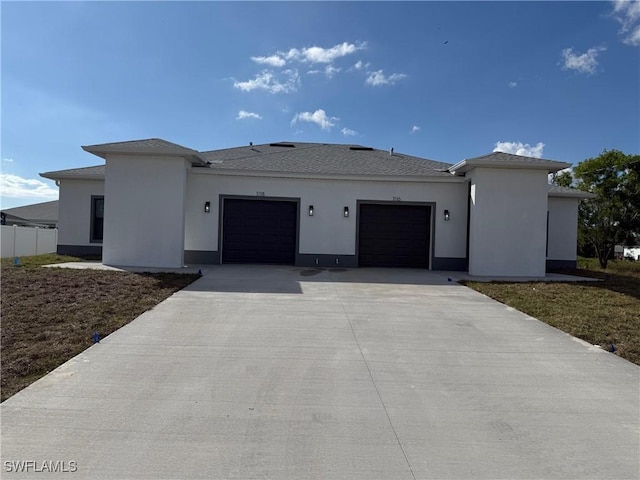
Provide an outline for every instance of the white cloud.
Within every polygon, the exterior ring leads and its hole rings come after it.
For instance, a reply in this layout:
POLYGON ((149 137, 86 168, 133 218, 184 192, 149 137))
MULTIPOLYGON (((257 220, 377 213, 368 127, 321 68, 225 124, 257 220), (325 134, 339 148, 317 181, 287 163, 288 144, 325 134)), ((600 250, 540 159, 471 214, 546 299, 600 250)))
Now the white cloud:
POLYGON ((272 71, 264 70, 264 71, 256 75, 254 79, 242 82, 238 81, 234 81, 234 87, 244 91, 263 90, 273 94, 278 93, 287 93, 296 91, 300 82, 298 72, 295 70, 286 70, 282 72, 283 80, 279 80, 272 71))
POLYGON ((537 158, 541 158, 542 157, 545 144, 540 142, 533 146, 519 142, 496 142, 493 152, 501 152, 537 158))
POLYGON ((58 189, 54 188, 45 182, 35 179, 26 179, 16 175, 4 173, 0 175, 0 191, 3 197, 22 198, 33 198, 58 199, 58 189))
POLYGON ((419 126, 413 125, 411 130, 410 133, 413 134, 420 131, 422 129, 419 126))
POLYGON ((333 66, 334 65, 327 65, 325 69, 325 75, 329 78, 333 78, 336 74, 340 72, 341 69, 333 66))
POLYGON ((327 48, 316 46, 305 48, 292 48, 285 52, 280 50, 275 54, 268 56, 257 56, 251 57, 251 60, 260 64, 267 64, 274 67, 282 67, 289 61, 295 61, 316 64, 320 63, 331 64, 337 59, 350 55, 366 48, 366 42, 354 43, 343 42, 332 47, 327 48))
POLYGON ((279 55, 283 56, 288 60, 295 60, 299 59, 301 55, 301 51, 300 50, 295 48, 291 48, 288 52, 279 52, 279 55))
POLYGON ((567 70, 574 70, 580 73, 594 74, 598 65, 598 61, 597 58, 599 53, 605 51, 607 47, 601 46, 589 48, 586 53, 581 54, 577 53, 574 53, 573 48, 565 48, 561 53, 563 58, 562 63, 562 69, 567 70))
POLYGON ((318 125, 321 129, 325 130, 329 130, 336 124, 332 122, 340 119, 336 117, 328 117, 323 109, 319 109, 312 113, 310 112, 302 112, 295 115, 291 123, 292 125, 299 121, 314 123, 318 125))
POLYGON ((372 86, 393 85, 398 81, 406 78, 406 74, 401 74, 395 73, 387 77, 384 75, 383 70, 379 70, 374 72, 369 72, 368 76, 365 83, 372 86))
POLYGON ((518 84, 518 83, 514 81, 509 81, 507 85, 511 88, 515 88, 518 84))
POLYGON ((3 158, 2 161, 2 163, 12 163, 15 161, 11 158, 3 158))
POLYGON ((370 63, 369 62, 365 63, 364 62, 360 60, 361 61, 356 62, 356 64, 354 64, 353 68, 357 70, 362 70, 369 67, 370 65, 370 63))
POLYGON ((330 64, 325 67, 324 70, 316 69, 308 70, 307 73, 309 75, 316 75, 321 73, 325 74, 327 78, 331 79, 338 73, 343 69, 340 68, 330 64))
MULTIPOLYGON (((323 72, 328 78, 332 78, 343 69, 332 64, 334 61, 355 53, 366 48, 366 42, 360 42, 352 43, 344 42, 329 48, 314 46, 300 49, 292 48, 287 51, 279 51, 273 54, 265 56, 254 56, 250 57, 253 62, 262 65, 267 65, 275 69, 283 67, 289 63, 296 62, 300 64, 309 64, 314 66, 320 64, 326 64, 325 69, 312 68, 306 72, 311 75, 323 72)), ((234 79, 234 87, 244 91, 263 90, 272 93, 285 93, 296 91, 299 86, 300 82, 297 70, 285 70, 279 73, 269 70, 263 70, 252 79, 245 81, 238 81, 234 79)), ((360 61, 358 69, 367 66, 360 61)))
POLYGON ((619 34, 623 36, 623 42, 632 46, 640 46, 640 1, 636 0, 615 0, 612 2, 614 9, 612 14, 621 25, 619 34))
POLYGON ((347 56, 365 48, 366 48, 366 43, 357 43, 355 44, 344 42, 330 48, 326 48, 315 46, 299 50, 297 49, 292 49, 286 54, 287 58, 298 59, 303 62, 316 63, 325 63, 329 64, 339 58, 347 56))
POLYGON ((355 136, 359 133, 355 131, 347 128, 343 128, 340 132, 343 136, 355 136))
POLYGON ((259 64, 265 64, 269 65, 273 67, 282 67, 286 65, 286 61, 281 57, 277 55, 272 55, 267 57, 263 56, 251 57, 251 60, 259 64))
POLYGON ((259 114, 242 110, 240 110, 237 117, 236 118, 237 120, 246 119, 257 119, 259 120, 263 118, 259 115, 259 114))

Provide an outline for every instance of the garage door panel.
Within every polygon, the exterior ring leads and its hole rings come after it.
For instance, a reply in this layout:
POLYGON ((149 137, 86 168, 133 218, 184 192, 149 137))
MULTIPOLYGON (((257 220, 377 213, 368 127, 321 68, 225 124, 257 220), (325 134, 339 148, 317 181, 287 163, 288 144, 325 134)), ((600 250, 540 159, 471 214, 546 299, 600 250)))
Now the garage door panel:
POLYGON ((358 258, 360 266, 405 267, 428 268, 428 258, 430 233, 429 229, 431 208, 427 206, 376 204, 361 204, 359 211, 359 223, 358 258))
POLYGON ((297 233, 297 203, 288 201, 253 200, 237 199, 224 199, 222 259, 223 263, 254 263, 293 264, 295 260, 295 253, 297 233))

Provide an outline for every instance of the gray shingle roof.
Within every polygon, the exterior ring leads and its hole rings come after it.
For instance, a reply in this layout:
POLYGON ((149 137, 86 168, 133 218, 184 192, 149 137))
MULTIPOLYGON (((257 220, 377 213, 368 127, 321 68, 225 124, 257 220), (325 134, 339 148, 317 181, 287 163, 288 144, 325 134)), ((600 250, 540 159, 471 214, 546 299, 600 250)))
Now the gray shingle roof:
POLYGON ((355 145, 308 143, 291 142, 292 147, 276 146, 272 144, 258 145, 203 152, 202 156, 211 162, 210 168, 217 170, 226 170, 312 174, 379 176, 425 176, 452 177, 447 171, 449 164, 398 153, 389 154, 389 152, 355 145))
MULTIPOLYGON (((176 148, 195 153, 201 161, 208 162, 210 169, 222 171, 253 172, 293 174, 365 176, 374 177, 403 177, 422 176, 446 178, 452 178, 451 173, 462 173, 476 166, 501 166, 515 168, 534 168, 554 171, 571 166, 566 163, 499 152, 464 160, 454 165, 394 152, 390 152, 357 145, 292 142, 283 142, 272 144, 253 145, 201 152, 193 150, 159 139, 150 139, 101 145, 82 148, 89 151, 94 148, 121 149, 132 153, 134 148, 149 154, 150 149, 162 149, 174 153, 176 148)), ((41 176, 52 179, 71 178, 103 179, 105 171, 105 165, 42 173, 41 176)), ((551 194, 558 196, 578 196, 586 194, 570 188, 570 192, 555 191, 551 194)))
POLYGON ((157 138, 146 139, 120 142, 91 145, 81 147, 86 151, 104 158, 109 153, 134 154, 158 154, 182 156, 195 160, 195 163, 204 163, 198 151, 181 145, 157 138))
POLYGON ((2 212, 9 215, 34 222, 57 222, 58 216, 58 200, 54 201, 44 202, 25 206, 3 209, 2 212))
POLYGON ((597 196, 594 194, 577 189, 569 187, 565 187, 556 185, 548 185, 549 196, 565 197, 582 198, 594 198, 597 196))
POLYGON ((503 162, 508 163, 514 161, 525 163, 534 163, 536 164, 545 163, 554 164, 563 162, 556 162, 555 160, 551 160, 533 157, 518 155, 502 152, 492 152, 493 153, 471 158, 466 160, 468 161, 477 160, 484 161, 503 162))
POLYGON ((552 160, 524 156, 501 152, 493 152, 486 155, 465 159, 449 168, 450 171, 456 173, 463 173, 474 167, 478 166, 512 168, 539 169, 546 170, 550 172, 554 172, 571 166, 571 164, 552 160))
POLYGON ((148 139, 136 140, 99 144, 91 145, 81 147, 84 149, 108 149, 114 151, 120 150, 125 152, 140 151, 155 150, 160 151, 164 150, 172 152, 178 151, 180 152, 187 153, 194 152, 194 150, 175 143, 158 138, 152 138, 148 139))
POLYGON ((86 167, 40 173, 40 176, 54 180, 64 178, 75 178, 96 179, 104 179, 105 165, 99 165, 97 166, 86 167))

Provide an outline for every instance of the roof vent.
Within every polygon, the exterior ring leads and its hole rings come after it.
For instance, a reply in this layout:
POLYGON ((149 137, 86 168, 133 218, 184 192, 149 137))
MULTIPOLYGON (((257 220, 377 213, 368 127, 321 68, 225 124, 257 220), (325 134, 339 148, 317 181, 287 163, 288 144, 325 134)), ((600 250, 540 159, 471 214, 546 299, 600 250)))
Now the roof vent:
POLYGON ((295 145, 291 143, 272 143, 268 145, 272 147, 280 147, 295 148, 295 145))
POLYGON ((371 147, 357 146, 352 146, 348 149, 355 151, 372 151, 375 149, 371 147))
POLYGON ((390 149, 390 155, 393 155, 394 153, 394 149, 392 146, 390 149))

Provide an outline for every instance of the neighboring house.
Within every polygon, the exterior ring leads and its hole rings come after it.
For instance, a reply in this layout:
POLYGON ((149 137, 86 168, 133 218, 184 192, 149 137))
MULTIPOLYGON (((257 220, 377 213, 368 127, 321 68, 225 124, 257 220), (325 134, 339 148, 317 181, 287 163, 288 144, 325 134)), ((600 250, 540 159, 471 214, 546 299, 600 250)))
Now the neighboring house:
POLYGON ((56 228, 58 221, 58 201, 52 201, 5 209, 1 211, 2 225, 34 226, 48 228, 56 228))
POLYGON ((624 247, 624 258, 632 258, 633 260, 640 261, 640 246, 630 246, 628 247, 624 247))
POLYGON ((468 271, 473 275, 510 276, 545 276, 546 267, 576 266, 577 204, 591 194, 547 184, 547 174, 569 167, 570 163, 499 153, 464 160, 454 165, 356 145, 286 142, 201 152, 159 139, 152 139, 87 146, 81 148, 106 160, 103 165, 40 174, 60 185, 59 254, 101 254, 105 264, 153 267, 180 267, 184 264, 267 263, 327 267, 389 266, 468 271))

